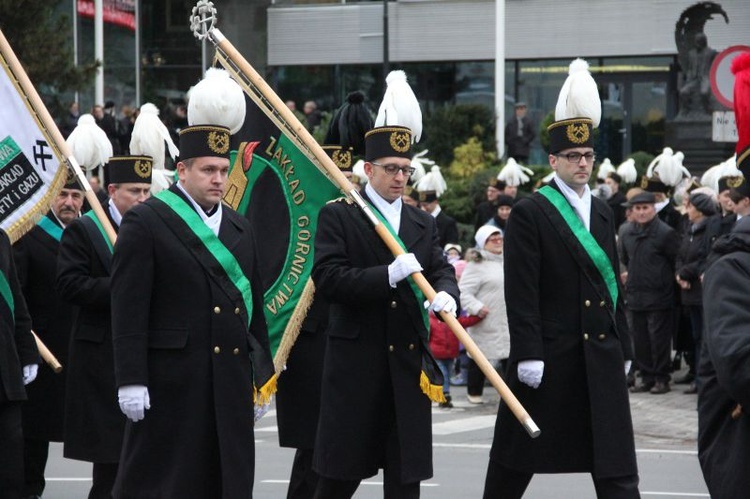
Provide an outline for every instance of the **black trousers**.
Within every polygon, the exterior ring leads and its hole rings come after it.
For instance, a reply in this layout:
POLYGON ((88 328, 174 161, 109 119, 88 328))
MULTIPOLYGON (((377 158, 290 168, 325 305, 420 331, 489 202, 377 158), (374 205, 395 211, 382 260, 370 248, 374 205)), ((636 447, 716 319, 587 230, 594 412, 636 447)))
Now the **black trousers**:
POLYGON ((648 385, 658 381, 666 383, 670 380, 671 362, 671 347, 674 319, 674 313, 673 309, 650 311, 631 311, 632 317, 632 327, 636 362, 640 371, 643 385, 648 385))
POLYGON ((49 446, 49 441, 38 439, 30 439, 26 438, 24 441, 24 466, 25 474, 24 497, 38 495, 42 495, 46 485, 45 478, 45 471, 48 458, 49 446))
POLYGON ((94 463, 92 473, 93 484, 87 499, 112 499, 112 492, 117 474, 118 467, 118 463, 94 463))
MULTIPOLYGON (((495 461, 490 459, 483 499, 520 499, 526 490, 534 474, 510 469, 495 461)), ((592 475, 597 499, 640 499, 638 488, 639 479, 637 474, 619 477, 597 478, 592 475)))
POLYGON ((312 499, 320 477, 313 469, 312 465, 314 449, 297 449, 295 455, 292 468, 287 496, 287 499, 312 499))
MULTIPOLYGON (((481 396, 483 393, 486 377, 473 359, 468 358, 468 369, 467 394, 473 396, 481 396)), ((507 359, 502 359, 495 364, 495 369, 499 372, 501 376, 505 376, 505 372, 507 361, 507 359)))
POLYGON ((0 405, 0 442, 2 442, 2 450, 0 450, 0 499, 18 499, 22 497, 24 479, 23 436, 21 418, 21 403, 2 401, 0 405))

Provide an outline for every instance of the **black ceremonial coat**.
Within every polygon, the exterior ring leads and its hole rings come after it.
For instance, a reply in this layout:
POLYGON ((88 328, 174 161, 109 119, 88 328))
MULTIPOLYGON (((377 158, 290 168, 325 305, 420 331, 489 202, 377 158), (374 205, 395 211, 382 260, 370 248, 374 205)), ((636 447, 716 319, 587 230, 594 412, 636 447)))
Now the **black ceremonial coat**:
POLYGON ((321 385, 325 347, 325 331, 328 323, 329 305, 322 295, 316 292, 315 298, 302 325, 300 333, 291 351, 284 370, 279 377, 276 398, 276 405, 279 442, 280 446, 309 450, 314 448, 320 408, 321 385))
MULTIPOLYGON (((142 421, 127 424, 117 481, 113 493, 114 498, 251 498, 254 477, 253 376, 261 360, 268 366, 271 362, 263 305, 262 287, 257 264, 255 243, 249 221, 224 205, 218 238, 234 256, 251 284, 253 300, 252 321, 248 330, 248 314, 239 292, 229 286, 214 260, 207 260, 192 251, 203 244, 192 240, 193 231, 160 200, 152 198, 128 211, 123 220, 114 254, 112 280, 112 316, 117 386, 139 384, 148 386, 151 405, 142 421)), ((170 190, 180 196, 184 196, 175 185, 170 190)))
MULTIPOLYGON (((73 306, 65 302, 55 290, 55 280, 59 241, 39 226, 36 226, 13 245, 15 259, 18 275, 32 321, 32 328, 63 366, 63 371, 56 374, 45 362, 40 362, 38 374, 34 382, 27 386, 28 401, 23 406, 23 425, 24 437, 59 442, 63 440, 63 429, 65 390, 67 371, 67 362, 72 322, 73 306)), ((63 231, 55 216, 50 212, 46 217, 63 231)))
MULTIPOLYGON (((531 439, 506 406, 501 403, 490 457, 509 468, 526 472, 547 473, 590 472, 599 477, 623 476, 637 473, 630 408, 623 361, 633 358, 631 342, 624 315, 622 289, 619 294, 616 313, 610 311, 611 301, 607 293, 598 291, 584 275, 572 252, 574 247, 568 239, 563 239, 555 226, 568 228, 561 216, 552 223, 542 210, 540 202, 554 209, 539 192, 515 204, 508 223, 505 247, 505 291, 511 339, 510 364, 508 371, 508 385, 540 428, 541 436, 531 439), (535 390, 518 381, 516 363, 526 359, 541 359, 545 363, 542 384, 535 390)), ((593 197, 590 221, 590 232, 608 256, 617 277, 619 273, 612 212, 603 201, 593 197)), ((549 185, 557 189, 555 181, 549 185)))
MULTIPOLYGON (((327 204, 320 212, 315 244, 315 258, 313 273, 317 293, 322 293, 331 303, 324 364, 320 419, 314 457, 314 469, 323 476, 338 479, 356 480, 375 475, 384 465, 384 445, 391 430, 398 428, 401 481, 406 484, 432 477, 431 401, 420 389, 421 360, 427 337, 418 302, 405 279, 394 289, 389 286, 387 267, 394 259, 359 209, 345 202, 327 204)), ((405 204, 402 208, 399 235, 409 252, 413 252, 424 269, 423 273, 436 291, 446 291, 458 301, 459 293, 453 268, 444 258, 439 244, 433 216, 405 204)))
POLYGON ((40 362, 35 342, 30 332, 31 321, 17 276, 10 242, 6 233, 0 229, 0 270, 8 282, 14 303, 14 314, 12 314, 5 300, 0 297, 0 403, 22 401, 27 398, 23 383, 22 366, 40 362))
MULTIPOLYGON (((102 235, 89 217, 83 216, 68 225, 61 240, 57 266, 56 288, 58 295, 75 306, 68 362, 65 412, 64 455, 68 458, 98 463, 115 463, 119 461, 125 417, 119 409, 114 374, 110 302, 110 288, 111 254, 102 235)), ((115 230, 116 225, 109 215, 109 209, 104 210, 115 230)))
POLYGON ((442 249, 447 243, 458 243, 458 232, 456 220, 443 212, 442 210, 435 219, 437 225, 439 244, 442 249))
POLYGON ((704 296, 703 302, 705 318, 704 341, 698 371, 701 382, 698 400, 698 455, 705 480, 712 499, 732 499, 747 496, 750 489, 750 374, 750 310, 747 290, 750 283, 750 233, 732 234, 717 241, 714 251, 725 256, 716 261, 705 273, 703 284, 704 296), (738 403, 744 408, 736 419, 731 415, 738 403))

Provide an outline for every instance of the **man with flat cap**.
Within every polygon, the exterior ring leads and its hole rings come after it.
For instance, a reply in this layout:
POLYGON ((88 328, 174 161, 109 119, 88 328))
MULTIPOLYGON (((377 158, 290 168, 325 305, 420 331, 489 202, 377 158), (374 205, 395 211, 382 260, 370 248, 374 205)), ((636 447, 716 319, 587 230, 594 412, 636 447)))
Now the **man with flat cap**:
MULTIPOLYGON (((91 211, 67 226, 62 236, 57 265, 56 291, 61 297, 75 307, 67 370, 64 434, 64 456, 69 458, 93 463, 93 483, 88 498, 110 498, 120 456, 125 419, 117 406, 112 339, 110 297, 110 281, 112 261, 112 245, 104 230, 102 223, 91 211)), ((152 159, 146 156, 114 156, 104 167, 109 200, 104 209, 108 222, 117 232, 124 214, 150 196, 152 159)))
POLYGON ((395 259, 360 208, 343 201, 328 204, 320 212, 316 237, 313 276, 317 293, 329 300, 330 309, 324 365, 320 415, 314 457, 314 468, 320 475, 315 497, 328 499, 351 498, 362 480, 384 469, 384 497, 419 498, 421 481, 432 477, 431 399, 440 400, 442 380, 437 363, 429 351, 423 294, 415 290, 408 276, 420 270, 438 293, 429 308, 455 313, 459 293, 453 268, 444 258, 439 244, 435 219, 424 211, 402 203, 401 196, 412 172, 410 149, 412 133, 409 128, 387 124, 375 128, 366 134, 365 171, 369 179, 362 195, 380 221, 401 241, 406 252, 395 259))
MULTIPOLYGON (((79 217, 83 201, 83 193, 74 176, 70 176, 58 195, 51 202, 49 212, 38 222, 36 226, 13 245, 15 261, 19 279, 31 317, 33 330, 63 365, 67 365, 70 332, 72 323, 73 307, 55 291, 55 278, 58 252, 64 228, 79 217)), ((47 365, 41 364, 36 382, 27 387, 28 400, 23 406, 25 489, 24 497, 42 496, 45 486, 45 472, 50 442, 62 442, 66 377, 67 369, 57 374, 47 365)))
POLYGON ((112 318, 117 394, 122 412, 127 416, 122 452, 113 497, 118 498, 144 497, 165 498, 190 497, 235 499, 252 497, 254 474, 254 403, 266 405, 276 385, 263 310, 262 288, 256 256, 256 245, 249 221, 221 203, 227 184, 231 136, 225 126, 193 125, 180 130, 180 158, 176 170, 180 181, 128 212, 122 224, 113 258, 112 279, 112 318))
POLYGON ((563 86, 553 122, 548 128, 550 138, 549 163, 556 174, 547 186, 514 204, 507 226, 505 252, 505 290, 511 341, 507 383, 543 432, 532 440, 502 400, 499 410, 484 491, 486 499, 520 499, 535 473, 590 473, 599 499, 634 499, 639 497, 637 467, 626 377, 633 355, 618 279, 618 262, 613 215, 606 203, 592 196, 589 186, 594 160, 594 128, 599 124, 601 104, 586 62, 577 58, 570 66, 569 82, 563 86))

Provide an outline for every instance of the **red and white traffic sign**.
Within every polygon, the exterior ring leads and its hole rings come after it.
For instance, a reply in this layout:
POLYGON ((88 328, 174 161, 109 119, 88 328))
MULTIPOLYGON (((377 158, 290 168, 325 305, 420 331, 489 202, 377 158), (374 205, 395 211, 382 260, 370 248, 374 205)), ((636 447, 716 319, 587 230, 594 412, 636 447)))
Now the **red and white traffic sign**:
POLYGON ((750 46, 739 45, 735 45, 724 50, 715 57, 710 70, 710 81, 713 94, 720 103, 730 109, 733 108, 734 76, 731 72, 731 64, 734 58, 744 52, 750 52, 750 46))

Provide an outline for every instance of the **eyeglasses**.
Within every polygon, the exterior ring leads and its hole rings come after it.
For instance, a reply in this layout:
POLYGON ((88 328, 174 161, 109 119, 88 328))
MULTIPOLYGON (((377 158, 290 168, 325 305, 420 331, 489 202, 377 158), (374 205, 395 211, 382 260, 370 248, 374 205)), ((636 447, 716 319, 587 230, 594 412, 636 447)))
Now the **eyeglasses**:
POLYGON ((503 240, 503 237, 499 234, 494 234, 490 236, 489 236, 486 241, 491 242, 499 242, 503 240))
POLYGON ((585 158, 587 163, 593 163, 596 155, 592 152, 588 152, 584 154, 577 152, 572 152, 564 154, 555 154, 559 157, 564 157, 568 162, 576 164, 580 162, 581 158, 585 158))
POLYGON ((395 176, 400 172, 406 177, 410 176, 414 173, 416 169, 410 166, 402 166, 395 164, 382 164, 374 162, 370 163, 376 166, 382 167, 387 174, 391 176, 395 176))

